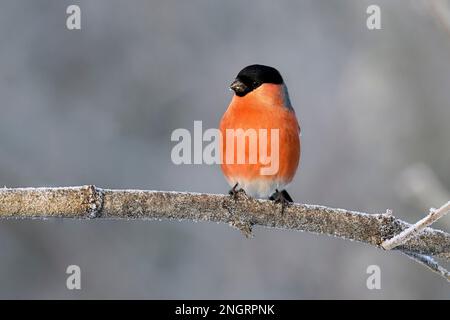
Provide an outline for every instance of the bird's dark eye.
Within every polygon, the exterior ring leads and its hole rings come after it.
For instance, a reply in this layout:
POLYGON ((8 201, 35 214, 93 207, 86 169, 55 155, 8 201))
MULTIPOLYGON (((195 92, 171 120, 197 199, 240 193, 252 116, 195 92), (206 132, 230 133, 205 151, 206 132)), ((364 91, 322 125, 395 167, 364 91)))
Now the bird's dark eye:
POLYGON ((256 88, 260 86, 260 82, 256 81, 253 81, 252 86, 254 88, 256 88))

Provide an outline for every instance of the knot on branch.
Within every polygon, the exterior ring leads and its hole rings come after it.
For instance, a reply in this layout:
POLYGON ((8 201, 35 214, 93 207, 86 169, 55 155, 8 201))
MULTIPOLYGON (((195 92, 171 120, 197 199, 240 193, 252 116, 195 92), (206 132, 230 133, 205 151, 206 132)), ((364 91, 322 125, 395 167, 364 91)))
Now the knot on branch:
POLYGON ((103 206, 103 194, 102 190, 93 185, 87 185, 82 188, 88 192, 86 199, 87 200, 83 203, 88 206, 87 207, 87 211, 88 217, 92 219, 100 217, 103 206))
POLYGON ((392 237, 400 232, 404 229, 404 224, 400 223, 399 220, 392 215, 392 212, 387 212, 383 214, 379 214, 378 219, 380 222, 379 233, 380 231, 380 238, 377 242, 377 246, 381 248, 382 248, 382 243, 388 239, 392 238, 392 237))
POLYGON ((241 231, 243 235, 247 238, 253 238, 252 228, 255 223, 251 220, 251 216, 248 213, 246 206, 248 206, 252 199, 242 190, 238 190, 234 195, 224 198, 221 206, 227 210, 229 219, 228 224, 233 227, 241 231))

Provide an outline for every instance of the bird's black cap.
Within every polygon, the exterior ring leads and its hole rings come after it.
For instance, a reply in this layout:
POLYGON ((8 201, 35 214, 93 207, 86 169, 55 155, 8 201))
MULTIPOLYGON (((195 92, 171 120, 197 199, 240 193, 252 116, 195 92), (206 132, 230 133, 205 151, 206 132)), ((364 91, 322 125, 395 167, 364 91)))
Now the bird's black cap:
POLYGON ((238 96, 242 97, 260 86, 265 83, 282 84, 283 80, 279 72, 275 68, 268 66, 255 64, 246 67, 239 72, 234 82, 229 86, 238 96))

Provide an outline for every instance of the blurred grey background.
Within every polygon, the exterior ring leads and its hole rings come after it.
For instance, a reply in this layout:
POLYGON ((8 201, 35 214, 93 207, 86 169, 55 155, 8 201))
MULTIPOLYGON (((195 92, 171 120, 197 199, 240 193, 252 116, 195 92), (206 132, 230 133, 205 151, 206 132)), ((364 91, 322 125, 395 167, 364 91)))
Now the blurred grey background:
MULTIPOLYGON (((47 0, 5 0, 0 5, 0 186, 62 186, 92 184, 109 188, 130 188, 225 193, 229 190, 218 166, 196 165, 175 166, 170 160, 171 132, 177 128, 193 129, 193 120, 202 120, 205 128, 216 127, 232 96, 227 86, 242 67, 252 63, 274 65, 283 74, 302 127, 302 165, 289 191, 296 201, 377 213, 392 208, 394 215, 412 222, 449 199, 450 183, 450 34, 427 1, 292 0, 288 1, 126 0, 65 1, 47 0), (77 3, 82 9, 82 31, 66 30, 66 7, 77 3), (366 27, 366 7, 372 3, 381 6, 382 30, 369 31, 366 27)), ((256 228, 255 238, 248 240, 231 227, 214 223, 50 220, 46 221, 0 221, 0 298, 193 298, 266 298, 270 299, 329 298, 450 298, 450 284, 399 253, 386 252, 361 244, 313 234, 256 228), (82 291, 67 291, 65 268, 72 263, 82 267, 82 291), (381 266, 381 290, 366 289, 366 267, 372 264, 381 266)), ((450 231, 449 216, 435 226, 450 231)))

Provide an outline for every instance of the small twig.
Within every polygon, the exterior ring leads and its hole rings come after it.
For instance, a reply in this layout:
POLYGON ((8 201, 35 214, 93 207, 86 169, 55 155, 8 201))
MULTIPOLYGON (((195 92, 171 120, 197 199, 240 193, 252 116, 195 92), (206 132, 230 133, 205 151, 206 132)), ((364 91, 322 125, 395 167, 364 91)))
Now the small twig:
POLYGON ((416 253, 408 252, 401 252, 416 262, 424 266, 433 272, 439 275, 445 279, 449 282, 450 282, 450 272, 446 269, 439 265, 432 257, 425 255, 416 253))
POLYGON ((398 246, 403 244, 407 241, 413 237, 417 235, 424 229, 445 215, 450 211, 450 201, 449 201, 438 209, 432 209, 428 215, 413 225, 403 231, 397 235, 389 239, 384 241, 380 246, 387 250, 390 250, 398 246))

